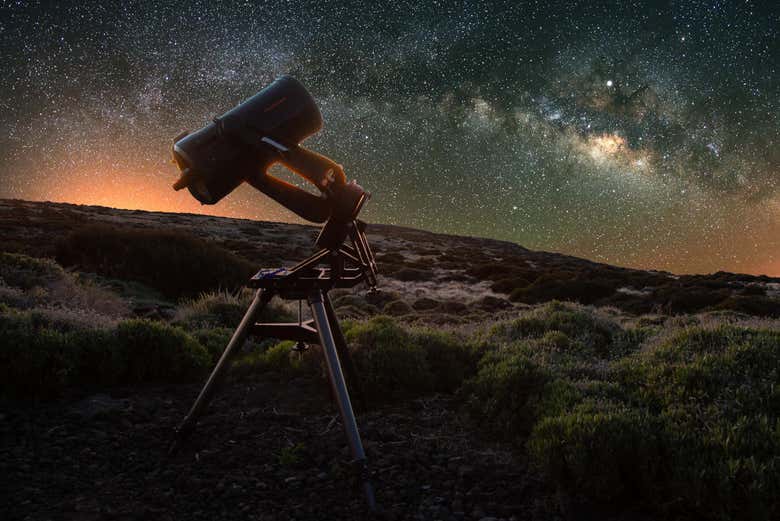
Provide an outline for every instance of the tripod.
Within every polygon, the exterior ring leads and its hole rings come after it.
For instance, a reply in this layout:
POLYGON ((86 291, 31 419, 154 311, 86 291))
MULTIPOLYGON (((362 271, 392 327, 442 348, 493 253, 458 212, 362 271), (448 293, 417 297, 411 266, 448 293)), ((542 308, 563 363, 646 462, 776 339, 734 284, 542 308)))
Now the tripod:
POLYGON ((368 507, 372 512, 376 510, 376 502, 366 463, 366 458, 342 368, 346 369, 353 384, 357 384, 356 375, 343 333, 328 294, 329 290, 335 288, 351 288, 364 281, 371 291, 376 287, 376 264, 365 234, 365 223, 355 219, 345 222, 331 219, 324 226, 316 243, 324 248, 292 268, 262 269, 250 279, 248 286, 258 289, 249 307, 192 407, 176 430, 175 439, 171 447, 172 452, 190 435, 229 366, 234 352, 241 347, 249 335, 321 345, 334 398, 337 403, 358 478, 361 482, 368 507), (298 323, 257 323, 255 319, 275 296, 288 300, 307 300, 313 319, 298 323), (348 236, 351 240, 351 245, 343 243, 348 236))

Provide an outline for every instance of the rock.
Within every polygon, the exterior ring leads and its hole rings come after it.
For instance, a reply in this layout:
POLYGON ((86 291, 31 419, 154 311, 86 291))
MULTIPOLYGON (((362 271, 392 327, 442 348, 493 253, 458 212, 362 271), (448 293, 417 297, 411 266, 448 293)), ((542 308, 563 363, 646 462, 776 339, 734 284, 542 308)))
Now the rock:
POLYGON ((425 297, 423 297, 413 301, 412 308, 418 311, 425 311, 435 309, 439 307, 439 302, 433 299, 425 297))
POLYGON ((119 400, 111 398, 108 394, 96 394, 85 399, 77 403, 71 407, 70 412, 75 415, 82 418, 91 420, 98 416, 113 414, 125 410, 129 407, 129 401, 124 399, 119 400))
POLYGON ((383 312, 395 316, 410 314, 413 310, 411 306, 402 300, 396 300, 386 304, 383 309, 383 312))

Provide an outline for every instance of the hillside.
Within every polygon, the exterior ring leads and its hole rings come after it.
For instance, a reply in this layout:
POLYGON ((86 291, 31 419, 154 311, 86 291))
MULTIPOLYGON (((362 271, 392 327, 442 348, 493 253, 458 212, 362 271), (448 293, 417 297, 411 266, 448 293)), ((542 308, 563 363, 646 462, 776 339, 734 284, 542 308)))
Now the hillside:
MULTIPOLYGON (((368 235, 380 263, 380 291, 333 291, 363 393, 350 381, 361 430, 384 519, 444 520, 651 519, 776 519, 780 512, 780 397, 776 383, 780 368, 780 279, 725 273, 691 276, 619 268, 494 240, 444 235, 393 226, 371 225, 368 235)), ((229 378, 188 444, 175 457, 166 454, 173 430, 191 404, 252 296, 240 286, 258 267, 291 264, 310 254, 317 228, 302 225, 0 199, 0 509, 9 520, 80 519, 220 519, 273 520, 368 519, 351 477, 349 455, 316 345, 297 353, 290 342, 249 340, 237 356, 229 378)), ((294 303, 277 303, 264 313, 267 320, 296 320, 294 303)))
MULTIPOLYGON (((720 310, 732 310, 760 316, 780 316, 780 278, 734 274, 721 272, 709 275, 676 275, 664 272, 625 269, 560 254, 528 250, 516 244, 496 240, 446 235, 388 225, 370 225, 369 239, 377 255, 382 277, 378 302, 369 303, 357 298, 346 312, 352 315, 387 311, 397 315, 414 310, 416 316, 437 321, 481 320, 486 316, 508 308, 558 299, 598 306, 613 306, 633 314, 657 312, 673 314, 720 310), (383 307, 392 302, 397 303, 385 311, 383 307)), ((3 251, 56 258, 58 241, 84 226, 100 224, 124 229, 177 231, 215 243, 260 267, 294 264, 309 255, 318 229, 312 226, 244 220, 200 215, 121 210, 102 207, 4 200, 0 204, 0 232, 3 238, 3 251)))

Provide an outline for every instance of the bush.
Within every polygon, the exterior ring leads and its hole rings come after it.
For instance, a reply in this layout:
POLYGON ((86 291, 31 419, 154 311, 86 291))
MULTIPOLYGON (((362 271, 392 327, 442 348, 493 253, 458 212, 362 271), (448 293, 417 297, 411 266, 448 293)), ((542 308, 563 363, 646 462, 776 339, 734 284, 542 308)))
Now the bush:
POLYGON ((528 442, 529 453, 536 463, 540 465, 562 490, 574 496, 583 495, 591 501, 610 502, 640 497, 654 497, 654 486, 663 476, 664 459, 661 449, 659 421, 645 412, 629 408, 623 404, 607 403, 583 403, 570 412, 544 418, 535 425, 528 442))
POLYGON ((487 354, 480 362, 477 374, 465 383, 462 392, 468 412, 483 428, 505 439, 523 437, 528 434, 539 413, 538 407, 549 375, 529 357, 522 353, 499 352, 487 354))
POLYGON ((749 296, 735 295, 725 299, 711 309, 724 310, 732 310, 757 316, 780 317, 780 300, 771 298, 763 295, 753 295, 749 296))
POLYGON ((383 312, 389 315, 399 316, 409 314, 413 312, 412 308, 409 304, 402 300, 396 300, 386 304, 383 309, 383 312))
POLYGON ((519 302, 534 304, 556 299, 573 301, 585 304, 591 304, 614 294, 616 289, 615 285, 611 280, 574 278, 569 279, 563 278, 556 273, 542 275, 529 285, 524 287, 519 287, 511 292, 510 299, 519 302))
POLYGON ((202 373, 203 369, 208 368, 209 360, 207 352, 194 338, 177 328, 157 322, 146 320, 129 320, 120 323, 114 332, 115 346, 126 365, 121 377, 121 381, 132 382, 161 381, 184 381, 192 379, 202 373))
POLYGON ((99 386, 152 381, 184 381, 199 377, 208 366, 209 360, 205 349, 196 340, 179 329, 161 323, 142 320, 127 320, 109 329, 95 329, 73 328, 57 329, 57 325, 46 321, 34 313, 13 311, 0 314, 0 394, 21 397, 47 397, 56 395, 68 386, 99 386))
POLYGON ((617 325, 595 315, 585 309, 554 301, 534 310, 528 315, 512 321, 500 323, 493 327, 489 335, 493 341, 511 341, 520 339, 541 337, 550 331, 559 331, 571 338, 580 342, 599 355, 607 356, 613 336, 621 330, 617 325))
POLYGON ((406 282, 413 281, 427 281, 435 278, 433 273, 428 270, 413 268, 402 268, 392 274, 393 278, 406 282))
MULTIPOLYGON (((247 310, 254 296, 254 292, 246 290, 235 293, 222 290, 204 293, 193 299, 183 302, 178 308, 174 319, 175 323, 187 328, 195 329, 212 327, 236 329, 247 310)), ((281 306, 271 304, 267 306, 256 320, 263 322, 286 322, 294 319, 293 315, 281 306)))
POLYGON ((321 373, 322 359, 320 346, 312 346, 307 350, 301 353, 297 353, 292 350, 296 342, 290 341, 283 341, 271 345, 266 349, 258 348, 250 351, 237 359, 234 364, 235 374, 243 375, 272 372, 275 376, 287 379, 306 375, 313 376, 321 373))
POLYGON ((203 292, 221 288, 233 289, 242 286, 255 271, 255 267, 247 261, 212 243, 178 231, 149 229, 124 229, 103 225, 94 225, 74 231, 57 245, 57 259, 62 265, 78 267, 82 271, 94 272, 106 276, 137 281, 156 289, 171 298, 186 296, 193 297, 203 292))
POLYGON ((68 380, 72 361, 66 334, 50 329, 37 327, 26 317, 5 313, 0 316, 0 395, 33 396, 51 396, 60 390, 68 380))
POLYGON ((85 280, 65 270, 53 260, 29 257, 21 254, 0 253, 0 301, 19 309, 32 308, 38 306, 65 306, 72 309, 85 310, 92 310, 102 315, 117 317, 127 314, 127 307, 119 296, 89 280, 85 280))
POLYGON ((534 461, 561 489, 595 503, 642 502, 646 505, 679 505, 701 517, 711 519, 774 519, 778 514, 777 495, 780 491, 780 438, 777 429, 780 424, 780 394, 775 383, 780 372, 780 332, 727 326, 710 329, 691 327, 680 330, 655 348, 647 348, 613 363, 610 369, 601 374, 601 380, 560 382, 553 394, 553 386, 546 386, 543 411, 528 440, 528 450, 534 461))
POLYGON ((45 286, 64 279, 68 276, 61 266, 51 259, 42 259, 29 257, 21 254, 5 253, 0 253, 0 279, 6 285, 24 290, 28 290, 38 286, 45 286))
POLYGON ((368 397, 374 399, 381 399, 393 397, 415 395, 431 391, 432 378, 425 350, 415 343, 411 334, 389 317, 379 316, 367 322, 355 325, 345 331, 346 340, 353 351, 354 362, 365 392, 368 397))
POLYGON ((458 338, 453 334, 437 331, 423 329, 412 332, 412 342, 423 350, 432 378, 431 385, 432 391, 449 393, 456 391, 466 379, 472 376, 475 372, 479 355, 478 351, 465 340, 458 338))

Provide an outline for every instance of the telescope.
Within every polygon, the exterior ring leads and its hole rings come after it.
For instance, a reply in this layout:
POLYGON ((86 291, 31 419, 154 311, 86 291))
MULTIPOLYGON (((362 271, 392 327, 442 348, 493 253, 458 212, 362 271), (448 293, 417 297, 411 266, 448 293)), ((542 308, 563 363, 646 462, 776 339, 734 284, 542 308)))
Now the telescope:
POLYGON ((328 293, 332 288, 349 288, 364 283, 371 292, 376 286, 376 263, 365 233, 366 224, 356 218, 370 194, 354 181, 348 183, 342 166, 331 159, 300 146, 304 140, 322 129, 323 119, 314 99, 300 82, 289 76, 282 76, 258 93, 193 133, 181 133, 173 142, 173 159, 180 171, 180 178, 172 185, 175 190, 187 189, 194 198, 203 204, 214 205, 245 182, 307 221, 323 224, 315 244, 320 249, 291 268, 262 268, 248 281, 247 286, 257 289, 253 300, 189 412, 176 429, 172 452, 190 435, 237 352, 249 336, 296 341, 295 350, 304 350, 313 343, 321 346, 330 383, 340 414, 358 478, 361 483, 369 510, 377 510, 373 488, 344 373, 349 376, 351 386, 361 399, 360 385, 340 326, 328 293), (299 300, 298 323, 258 323, 255 319, 275 296, 288 300, 299 300), (281 164, 315 186, 320 194, 311 193, 268 173, 273 164, 281 164), (303 321, 300 310, 305 299, 311 309, 311 319, 303 321))
POLYGON ((322 129, 323 119, 314 99, 300 82, 289 76, 282 76, 258 93, 195 132, 181 134, 174 140, 173 159, 181 171, 181 176, 173 185, 175 190, 187 188, 193 197, 203 204, 214 205, 244 182, 249 184, 305 220, 316 223, 330 222, 317 242, 320 247, 334 246, 345 238, 344 224, 354 220, 365 201, 371 196, 355 182, 347 183, 342 166, 331 159, 303 147, 299 144, 322 129), (268 174, 269 167, 279 163, 315 186, 321 192, 318 196, 268 174))

